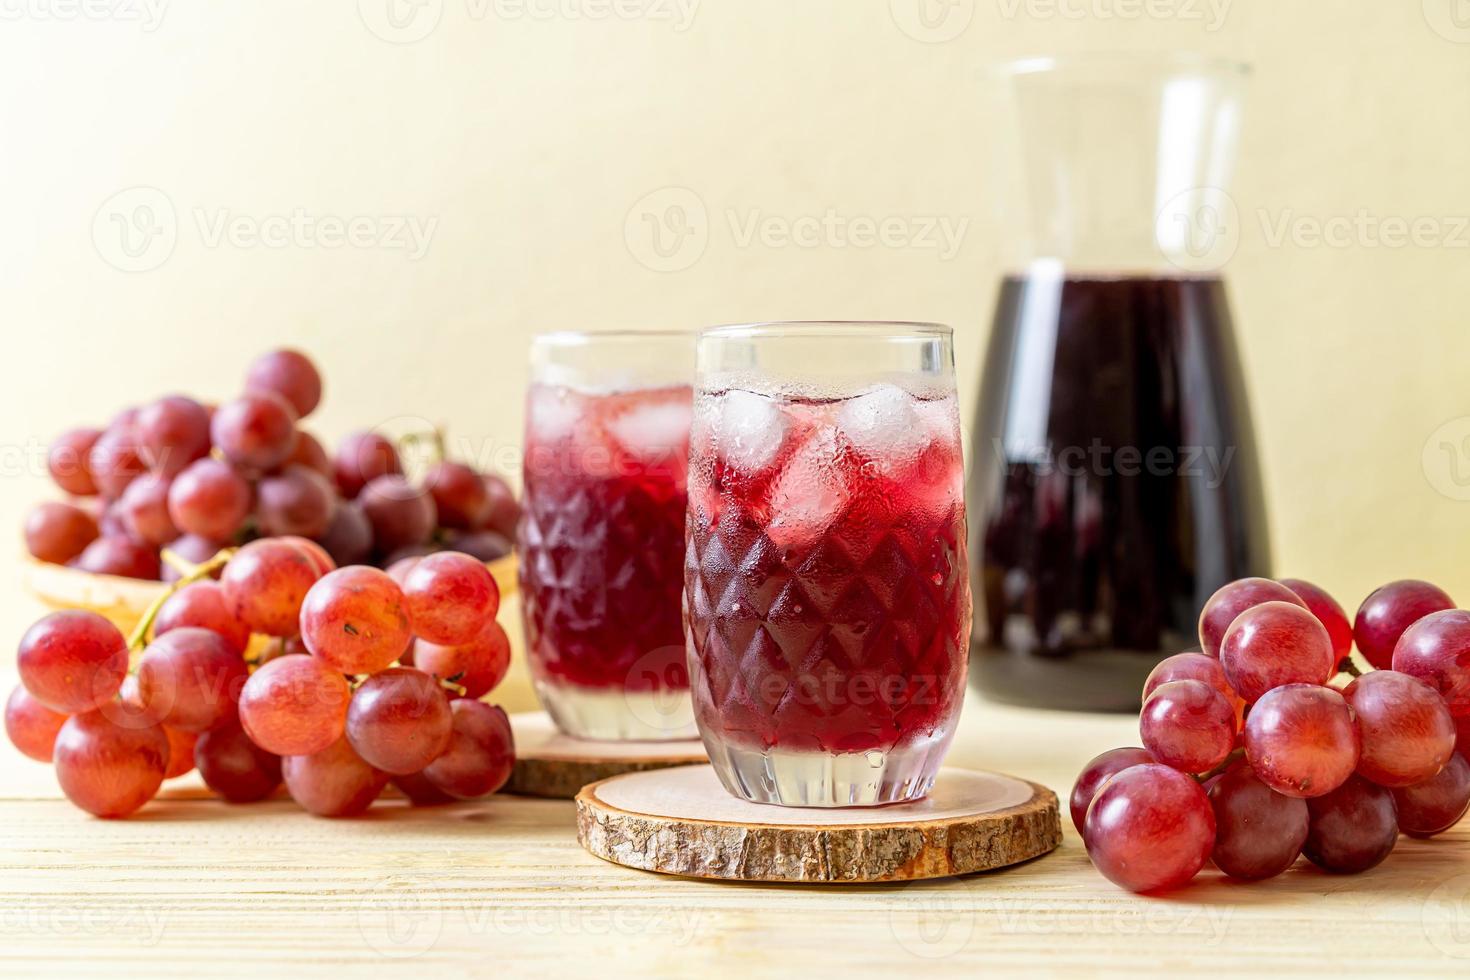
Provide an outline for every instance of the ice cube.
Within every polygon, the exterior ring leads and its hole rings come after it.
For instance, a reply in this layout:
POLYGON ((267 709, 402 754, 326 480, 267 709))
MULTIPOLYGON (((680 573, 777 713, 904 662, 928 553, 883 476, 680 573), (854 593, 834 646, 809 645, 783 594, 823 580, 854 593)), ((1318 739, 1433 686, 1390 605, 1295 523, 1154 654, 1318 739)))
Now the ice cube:
POLYGON ((838 412, 838 425, 856 452, 887 473, 895 464, 916 459, 929 445, 934 437, 931 427, 921 414, 917 398, 895 385, 884 385, 869 392, 842 402, 838 412))
POLYGON ((582 399, 566 388, 551 386, 536 385, 531 388, 528 400, 528 427, 532 440, 537 443, 554 443, 566 438, 572 434, 583 412, 582 399))
POLYGON ((841 447, 836 431, 828 426, 815 431, 789 459, 773 483, 770 498, 770 522, 766 535, 780 548, 804 548, 815 544, 845 512, 851 499, 847 465, 841 458, 841 447))
POLYGON ((773 398, 742 390, 732 390, 717 398, 712 424, 716 446, 728 465, 748 473, 762 471, 775 461, 785 438, 787 422, 779 404, 773 398))
POLYGON ((645 401, 617 415, 605 422, 607 432, 626 452, 646 460, 661 460, 676 454, 682 456, 688 443, 693 409, 687 400, 672 401, 645 401))

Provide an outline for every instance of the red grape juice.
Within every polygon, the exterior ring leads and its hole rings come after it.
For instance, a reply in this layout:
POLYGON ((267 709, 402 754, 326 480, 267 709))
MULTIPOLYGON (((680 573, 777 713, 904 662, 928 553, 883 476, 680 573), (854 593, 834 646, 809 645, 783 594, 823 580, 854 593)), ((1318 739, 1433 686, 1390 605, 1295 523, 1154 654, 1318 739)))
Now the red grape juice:
POLYGON ((524 473, 524 511, 519 533, 519 573, 528 657, 539 696, 562 730, 581 737, 611 739, 692 738, 681 610, 687 471, 692 392, 689 386, 601 393, 537 384, 530 388, 524 473))
POLYGON ((1198 647, 1197 621, 1205 601, 1222 585, 1246 576, 1269 575, 1269 549, 1256 446, 1223 282, 1217 277, 1055 275, 1006 278, 1001 286, 974 432, 970 496, 974 514, 973 558, 976 596, 973 677, 989 696, 1013 703, 1052 708, 1137 711, 1143 680, 1162 657, 1198 647))
POLYGON ((694 709, 706 747, 728 789, 745 799, 803 805, 891 802, 925 794, 953 733, 963 698, 971 614, 958 411, 952 388, 941 397, 920 397, 894 385, 880 385, 853 397, 821 400, 723 390, 699 395, 691 454, 686 593, 694 709))

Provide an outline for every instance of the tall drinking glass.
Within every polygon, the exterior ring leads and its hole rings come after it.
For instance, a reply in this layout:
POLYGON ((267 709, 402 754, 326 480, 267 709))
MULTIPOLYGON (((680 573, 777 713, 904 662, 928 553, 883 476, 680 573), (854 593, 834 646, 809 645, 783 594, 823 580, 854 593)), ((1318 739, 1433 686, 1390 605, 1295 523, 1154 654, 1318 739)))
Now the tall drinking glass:
POLYGON ((518 543, 521 596, 529 663, 539 698, 562 732, 578 737, 607 740, 659 740, 693 737, 681 614, 687 469, 691 412, 694 334, 646 331, 613 333, 561 333, 538 336, 532 346, 532 384, 528 393, 523 514, 518 543))
POLYGON ((963 468, 950 329, 941 325, 902 323, 780 323, 716 328, 700 335, 690 465, 685 590, 691 688, 697 725, 715 769, 732 795, 758 802, 800 806, 875 805, 916 799, 928 792, 953 734, 963 697, 972 611, 967 567, 963 468))

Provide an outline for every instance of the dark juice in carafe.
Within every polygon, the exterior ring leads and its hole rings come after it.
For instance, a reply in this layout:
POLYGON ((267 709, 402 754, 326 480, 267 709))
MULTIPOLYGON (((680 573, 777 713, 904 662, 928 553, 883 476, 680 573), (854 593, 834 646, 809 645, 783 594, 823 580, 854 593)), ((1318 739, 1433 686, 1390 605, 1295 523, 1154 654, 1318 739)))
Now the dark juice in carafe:
POLYGON ((971 675, 979 687, 998 700, 1035 706, 1087 710, 1136 710, 1146 675, 1163 656, 1198 647, 1197 616, 1213 590, 1238 577, 1269 574, 1270 561, 1258 459, 1223 281, 1216 277, 1052 274, 1004 278, 989 345, 973 445, 970 497, 975 617, 971 675))

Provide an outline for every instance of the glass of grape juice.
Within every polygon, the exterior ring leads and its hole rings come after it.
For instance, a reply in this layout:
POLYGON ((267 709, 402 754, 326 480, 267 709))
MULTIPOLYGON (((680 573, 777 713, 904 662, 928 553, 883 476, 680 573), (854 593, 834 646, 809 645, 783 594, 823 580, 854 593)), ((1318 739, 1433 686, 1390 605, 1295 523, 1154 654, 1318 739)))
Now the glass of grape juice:
POLYGON ((681 613, 687 461, 691 416, 694 333, 639 331, 611 333, 557 333, 538 336, 532 344, 532 384, 528 392, 523 514, 518 536, 521 599, 529 665, 539 698, 559 728, 570 736, 602 740, 665 740, 694 737, 681 613))
POLYGON ((692 699, 698 728, 718 776, 733 795, 750 801, 796 806, 878 805, 917 799, 928 793, 952 737, 963 699, 972 611, 967 562, 963 467, 950 328, 935 324, 807 322, 714 327, 699 336, 689 477, 685 597, 692 699))

